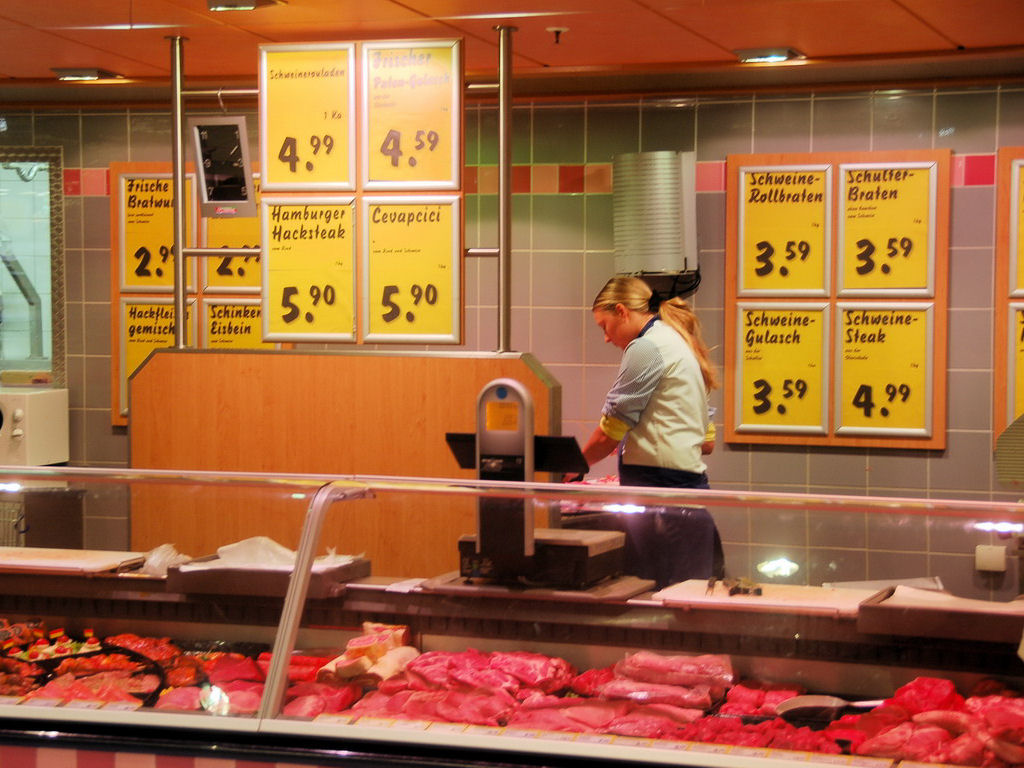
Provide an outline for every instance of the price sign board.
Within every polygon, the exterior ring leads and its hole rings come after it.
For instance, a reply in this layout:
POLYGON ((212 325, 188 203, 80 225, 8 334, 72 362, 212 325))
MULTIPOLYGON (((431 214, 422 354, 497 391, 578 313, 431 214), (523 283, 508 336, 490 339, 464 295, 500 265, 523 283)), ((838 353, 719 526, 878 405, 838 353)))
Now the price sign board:
POLYGON ((828 296, 831 268, 831 222, 832 174, 830 165, 788 166, 740 167, 739 228, 740 262, 738 270, 738 296, 828 296))
POLYGON ((1024 225, 1022 225, 1022 216, 1024 216, 1024 187, 1021 183, 1021 169, 1024 164, 1024 159, 1014 159, 1011 165, 1011 181, 1009 206, 1008 210, 1010 230, 1009 238, 1010 252, 1010 273, 1012 281, 1010 295, 1016 297, 1024 296, 1024 225))
MULTIPOLYGON (((119 413, 126 416, 128 409, 128 381, 153 350, 175 346, 175 324, 173 298, 122 297, 120 304, 120 341, 119 360, 120 364, 119 399, 119 413)), ((191 344, 196 339, 194 301, 187 302, 186 313, 186 343, 191 344)))
MULTIPOLYGON (((174 235, 173 186, 171 174, 153 173, 123 174, 118 177, 119 221, 119 257, 120 291, 172 293, 174 282, 173 239, 174 235)), ((195 177, 189 173, 186 178, 185 215, 187 246, 192 246, 196 225, 195 202, 195 177)), ((190 259, 188 266, 188 290, 194 290, 194 267, 190 259)))
MULTIPOLYGON (((259 293, 261 284, 260 266, 261 260, 258 255, 247 257, 203 257, 204 271, 204 293, 259 293)), ((257 215, 249 217, 202 218, 204 246, 212 248, 258 248, 260 241, 260 220, 257 215)), ((255 199, 258 205, 260 187, 258 175, 254 174, 255 199)))
POLYGON ((263 339, 270 341, 349 341, 355 338, 354 207, 352 197, 314 197, 264 198, 261 203, 262 233, 261 237, 263 294, 263 339))
POLYGON ((264 342, 262 336, 262 309, 260 299, 233 299, 221 298, 207 299, 203 298, 203 306, 202 347, 207 348, 272 349, 280 346, 271 342, 264 342))
POLYGON ((930 436, 932 428, 933 304, 906 302, 895 304, 838 302, 837 306, 836 351, 840 371, 835 390, 836 433, 842 435, 930 436))
POLYGON ((935 295, 935 234, 937 171, 936 163, 902 163, 841 164, 840 171, 842 180, 839 229, 839 296, 908 296, 931 297, 935 295))
POLYGON ((1009 390, 1006 400, 1007 409, 1006 416, 1006 424, 1012 424, 1024 411, 1024 303, 1018 302, 1011 302, 1008 306, 1008 318, 1009 322, 1008 337, 1008 358, 1010 369, 1008 378, 1009 390))
POLYGON ((829 316, 827 303, 744 303, 736 304, 737 316, 735 411, 738 415, 736 431, 808 434, 827 434, 829 316))
POLYGON ((461 216, 458 196, 410 196, 406 197, 364 197, 362 213, 363 239, 362 243, 363 327, 364 340, 443 343, 458 343, 460 334, 459 314, 460 300, 461 216))
POLYGON ((260 166, 264 191, 338 191, 354 189, 355 159, 355 98, 354 47, 351 43, 263 45, 259 49, 260 166))
POLYGON ((461 42, 457 40, 424 40, 362 43, 362 187, 367 190, 416 190, 427 189, 454 190, 460 187, 462 132, 461 109, 462 87, 461 42))

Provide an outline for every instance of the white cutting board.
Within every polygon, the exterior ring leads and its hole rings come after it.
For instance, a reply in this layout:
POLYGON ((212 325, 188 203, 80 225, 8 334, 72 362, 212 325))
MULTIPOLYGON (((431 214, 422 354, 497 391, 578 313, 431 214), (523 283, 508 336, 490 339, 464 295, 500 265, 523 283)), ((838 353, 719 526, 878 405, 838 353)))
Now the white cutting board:
POLYGON ((140 562, 145 559, 145 553, 130 552, 22 547, 0 547, 0 573, 39 573, 62 574, 83 574, 113 571, 126 564, 140 562))
POLYGON ((719 581, 708 595, 708 580, 688 580, 668 587, 654 594, 653 598, 669 606, 751 611, 763 611, 856 617, 861 603, 876 594, 878 590, 818 587, 780 584, 761 584, 762 595, 729 595, 727 587, 719 581))

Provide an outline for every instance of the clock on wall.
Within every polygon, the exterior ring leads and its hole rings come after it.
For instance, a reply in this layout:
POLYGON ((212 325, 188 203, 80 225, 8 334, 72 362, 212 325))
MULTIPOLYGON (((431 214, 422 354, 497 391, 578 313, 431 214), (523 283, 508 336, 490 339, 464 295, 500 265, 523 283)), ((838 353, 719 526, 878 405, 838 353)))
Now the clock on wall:
POLYGON ((249 157, 246 118, 242 116, 203 116, 189 119, 189 127, 199 179, 200 200, 202 215, 206 217, 256 217, 255 194, 249 157))

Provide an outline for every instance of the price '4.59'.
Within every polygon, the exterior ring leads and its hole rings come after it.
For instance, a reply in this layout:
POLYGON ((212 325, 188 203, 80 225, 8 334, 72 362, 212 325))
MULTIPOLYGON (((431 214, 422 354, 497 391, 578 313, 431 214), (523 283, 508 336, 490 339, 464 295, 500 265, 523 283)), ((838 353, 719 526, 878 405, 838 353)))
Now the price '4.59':
MULTIPOLYGON (((400 158, 405 154, 401 148, 402 134, 398 131, 391 128, 387 133, 379 149, 381 154, 390 158, 392 167, 398 167, 400 158)), ((439 134, 433 130, 417 130, 413 147, 417 152, 426 148, 428 152, 433 152, 438 146, 440 139, 439 134)), ((416 156, 410 156, 407 161, 408 165, 414 167, 417 163, 416 156)))

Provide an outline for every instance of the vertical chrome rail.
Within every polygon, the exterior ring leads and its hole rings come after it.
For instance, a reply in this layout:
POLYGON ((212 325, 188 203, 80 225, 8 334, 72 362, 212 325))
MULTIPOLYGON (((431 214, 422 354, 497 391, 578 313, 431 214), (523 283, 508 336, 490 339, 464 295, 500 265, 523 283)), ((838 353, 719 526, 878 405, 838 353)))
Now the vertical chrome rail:
POLYGON ((184 76, 183 57, 183 38, 179 36, 170 37, 171 47, 172 128, 173 239, 172 252, 174 271, 174 319, 175 347, 179 349, 185 348, 187 343, 187 313, 186 296, 188 275, 184 253, 186 233, 185 222, 186 189, 185 182, 185 167, 183 154, 184 140, 184 116, 183 93, 184 76))
POLYGON ((500 25, 494 28, 499 32, 499 149, 498 196, 498 259, 499 279, 498 306, 499 313, 498 322, 499 336, 497 352, 507 352, 511 350, 511 161, 511 71, 512 49, 511 34, 518 28, 500 25))
POLYGON ((294 648, 302 615, 306 602, 316 548, 320 538, 324 519, 330 506, 336 501, 351 500, 371 497, 372 493, 363 485, 344 485, 335 481, 318 489, 310 502, 296 554, 294 569, 284 601, 273 648, 274 650, 258 715, 261 720, 275 717, 281 710, 288 681, 288 662, 294 648))

